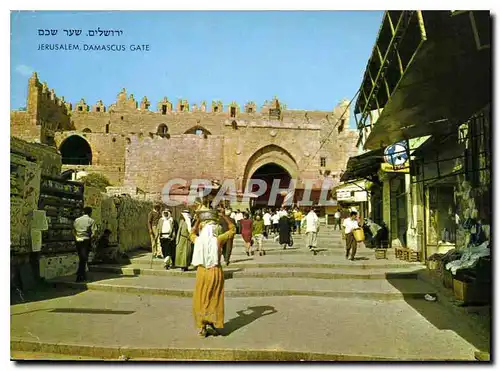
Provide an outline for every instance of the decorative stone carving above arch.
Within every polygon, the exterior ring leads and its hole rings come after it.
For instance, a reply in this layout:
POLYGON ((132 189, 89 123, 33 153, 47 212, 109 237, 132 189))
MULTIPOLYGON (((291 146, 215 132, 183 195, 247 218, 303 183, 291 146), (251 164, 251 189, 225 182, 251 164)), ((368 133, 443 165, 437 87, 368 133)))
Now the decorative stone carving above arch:
POLYGON ((251 155, 246 164, 242 182, 239 189, 243 192, 246 188, 249 181, 254 173, 262 166, 266 164, 273 163, 283 167, 290 175, 292 179, 297 179, 299 174, 299 168, 297 162, 291 154, 283 148, 273 144, 262 147, 251 155))

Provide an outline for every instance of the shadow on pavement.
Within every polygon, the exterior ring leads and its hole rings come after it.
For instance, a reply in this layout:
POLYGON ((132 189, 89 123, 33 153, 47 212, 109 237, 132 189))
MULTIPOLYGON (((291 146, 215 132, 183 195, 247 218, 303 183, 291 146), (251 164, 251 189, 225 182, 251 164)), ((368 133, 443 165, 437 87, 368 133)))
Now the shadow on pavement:
MULTIPOLYGON (((490 352, 490 333, 486 333, 480 326, 473 325, 471 316, 465 310, 461 311, 458 307, 456 312, 452 307, 448 307, 454 305, 444 294, 440 295, 445 288, 439 288, 420 280, 417 282, 421 283, 423 289, 428 288, 428 290, 438 294, 438 300, 433 302, 425 300, 424 298, 418 299, 409 295, 405 295, 406 289, 405 281, 414 281, 415 279, 406 279, 391 278, 389 275, 386 280, 403 294, 405 302, 409 305, 433 325, 440 330, 450 330, 477 348, 482 351, 490 352)), ((426 269, 422 269, 414 273, 426 272, 426 269)))
POLYGON ((128 278, 137 277, 137 274, 125 276, 118 273, 105 273, 87 272, 87 282, 85 283, 76 283, 76 274, 58 277, 50 280, 40 280, 32 289, 26 290, 21 290, 18 288, 11 288, 11 305, 23 304, 76 295, 85 291, 87 291, 87 283, 92 283, 104 280, 120 278, 128 278))
POLYGON ((224 324, 224 328, 221 332, 222 336, 227 336, 239 329, 247 325, 264 316, 270 315, 278 312, 273 306, 256 306, 254 307, 248 307, 247 309, 243 310, 237 312, 238 317, 233 318, 224 324))
POLYGON ((61 288, 55 288, 54 285, 47 282, 40 282, 37 286, 32 289, 23 291, 18 289, 11 290, 11 305, 23 304, 53 299, 62 297, 73 296, 87 290, 83 287, 61 288))

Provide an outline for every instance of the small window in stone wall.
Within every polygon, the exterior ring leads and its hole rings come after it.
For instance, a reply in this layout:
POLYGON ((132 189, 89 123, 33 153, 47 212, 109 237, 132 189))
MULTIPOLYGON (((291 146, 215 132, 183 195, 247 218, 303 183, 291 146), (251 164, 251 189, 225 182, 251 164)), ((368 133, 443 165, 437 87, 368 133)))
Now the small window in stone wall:
POLYGON ((167 107, 166 105, 162 105, 162 114, 165 115, 166 115, 167 111, 167 107))
POLYGON ((100 112, 101 108, 99 107, 97 107, 96 110, 96 112, 100 112))
POLYGON ((164 137, 165 136, 168 134, 168 129, 167 125, 163 124, 161 124, 160 126, 159 124, 157 131, 157 135, 164 137))
POLYGON ((83 107, 82 106, 78 106, 78 111, 83 111, 83 107))
POLYGON ((85 128, 84 130, 83 128, 83 133, 91 133, 92 132, 91 129, 87 128, 85 128))
POLYGON ((230 117, 234 118, 235 116, 236 118, 236 109, 235 107, 231 107, 230 112, 230 117))
POLYGON ((247 109, 247 113, 253 113, 253 107, 252 109, 251 107, 247 109))
POLYGON ((180 112, 184 112, 185 105, 184 107, 184 105, 180 105, 180 112))
POLYGON ((320 157, 320 165, 321 167, 325 167, 326 165, 326 157, 320 157))
POLYGON ((214 106, 214 112, 217 113, 218 111, 219 106, 218 108, 218 106, 214 106))
POLYGON ((231 124, 233 129, 236 130, 238 129, 238 126, 236 121, 234 119, 231 124))
POLYGON ((110 128, 110 124, 106 124, 105 131, 107 133, 109 133, 110 128))

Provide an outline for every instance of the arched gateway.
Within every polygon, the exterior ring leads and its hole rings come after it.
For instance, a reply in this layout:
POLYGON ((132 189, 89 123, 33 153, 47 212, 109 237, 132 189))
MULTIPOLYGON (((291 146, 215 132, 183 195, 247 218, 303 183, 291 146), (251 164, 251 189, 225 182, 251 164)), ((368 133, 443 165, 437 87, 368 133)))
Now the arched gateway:
MULTIPOLYGON (((268 205, 272 185, 275 180, 279 180, 279 188, 288 188, 290 184, 291 179, 297 179, 299 173, 299 169, 295 160, 291 154, 283 148, 276 145, 269 145, 260 149, 253 154, 247 162, 244 174, 241 191, 244 192, 249 188, 251 179, 259 179, 265 181, 267 185, 267 191, 252 202, 252 206, 260 208, 268 205)), ((275 206, 280 206, 284 199, 283 195, 278 194, 276 201, 275 206)), ((256 191, 258 187, 254 185, 254 189, 248 189, 252 192, 256 191)))
POLYGON ((62 158, 62 164, 79 165, 92 165, 92 151, 90 146, 88 142, 82 137, 78 135, 71 135, 64 140, 61 144, 59 148, 62 158))

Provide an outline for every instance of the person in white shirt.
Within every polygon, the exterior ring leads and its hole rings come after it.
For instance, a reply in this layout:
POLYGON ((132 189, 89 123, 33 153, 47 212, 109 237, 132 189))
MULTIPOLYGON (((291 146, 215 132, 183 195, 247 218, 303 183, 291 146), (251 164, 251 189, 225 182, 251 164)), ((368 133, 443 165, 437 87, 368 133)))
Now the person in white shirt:
POLYGON ((334 230, 336 230, 338 225, 339 231, 341 228, 341 215, 340 210, 337 210, 334 215, 334 230))
POLYGON ((276 233, 277 235, 279 227, 278 229, 279 221, 280 217, 277 211, 275 211, 271 217, 272 222, 273 226, 273 231, 275 235, 276 233))
POLYGON ((162 214, 162 218, 158 221, 158 226, 160 242, 162 253, 162 257, 164 257, 164 266, 167 270, 174 265, 175 261, 175 230, 174 221, 169 210, 164 210, 162 214))
POLYGON ((265 229, 264 234, 266 238, 266 240, 269 236, 270 231, 272 222, 271 219, 271 215, 268 210, 266 210, 263 216, 264 226, 265 229))
POLYGON ((357 247, 357 242, 354 236, 353 231, 356 229, 360 228, 357 219, 357 212, 353 210, 350 214, 350 218, 346 218, 343 222, 343 227, 345 228, 346 244, 346 253, 345 258, 353 261, 356 253, 357 247), (350 251, 351 252, 350 259, 349 256, 350 251))
POLYGON ((90 217, 92 213, 92 207, 84 207, 84 215, 75 220, 73 226, 73 232, 75 237, 77 250, 79 258, 79 263, 77 273, 76 282, 82 282, 86 281, 86 270, 89 253, 91 249, 91 238, 95 231, 95 221, 90 217))
POLYGON ((236 223, 237 230, 237 234, 241 234, 241 225, 240 223, 241 221, 244 217, 242 212, 238 209, 234 219, 237 224, 236 223))
POLYGON ((309 250, 314 250, 317 245, 317 234, 319 231, 319 219, 317 215, 312 207, 304 219, 305 223, 306 237, 306 246, 308 246, 309 250))

